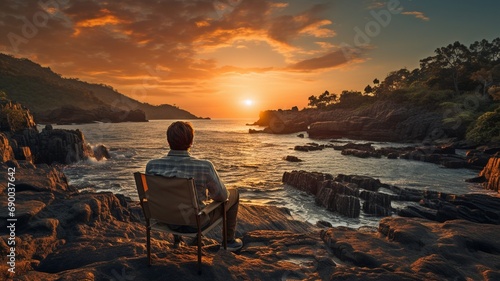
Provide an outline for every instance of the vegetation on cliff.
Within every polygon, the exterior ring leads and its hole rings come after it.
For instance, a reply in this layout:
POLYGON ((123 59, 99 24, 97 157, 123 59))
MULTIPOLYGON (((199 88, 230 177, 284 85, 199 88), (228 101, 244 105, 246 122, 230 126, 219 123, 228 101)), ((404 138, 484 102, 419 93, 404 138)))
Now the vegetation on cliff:
POLYGON ((356 91, 344 91, 339 95, 327 91, 317 96, 309 96, 309 106, 323 111, 331 111, 341 109, 363 110, 380 102, 390 102, 406 108, 419 108, 437 113, 441 116, 442 125, 447 128, 454 128, 457 137, 475 143, 484 143, 500 141, 500 75, 500 37, 490 41, 485 40, 477 41, 468 47, 459 42, 453 43, 435 50, 435 55, 420 60, 420 67, 413 70, 404 68, 389 73, 384 80, 374 79, 373 84, 365 86, 364 93, 356 91))
MULTIPOLYGON (((86 112, 91 121, 102 121, 102 119, 109 119, 115 115, 119 116, 121 120, 110 120, 110 122, 129 121, 142 121, 144 115, 148 119, 195 119, 199 117, 175 106, 166 104, 155 106, 137 101, 122 94, 108 85, 87 83, 76 78, 64 78, 47 67, 43 67, 38 64, 27 59, 21 59, 0 53, 0 91, 4 91, 9 99, 20 103, 29 108, 37 120, 58 121, 58 113, 65 110, 69 106, 81 113, 86 112), (111 116, 99 116, 99 114, 112 112, 111 116), (139 114, 140 110, 143 114, 139 114)), ((84 114, 79 114, 74 118, 80 120, 84 114)))

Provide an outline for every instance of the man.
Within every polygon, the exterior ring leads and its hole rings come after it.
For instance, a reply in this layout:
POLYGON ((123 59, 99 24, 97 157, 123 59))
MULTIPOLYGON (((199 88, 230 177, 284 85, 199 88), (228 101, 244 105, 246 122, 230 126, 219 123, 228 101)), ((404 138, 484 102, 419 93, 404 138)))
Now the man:
MULTIPOLYGON (((196 186, 200 207, 203 207, 208 199, 207 192, 208 191, 210 199, 217 201, 224 201, 228 199, 226 206, 227 222, 227 246, 228 250, 235 251, 239 249, 243 246, 241 239, 235 238, 235 232, 237 221, 237 215, 239 203, 239 192, 235 189, 227 189, 221 181, 213 165, 210 161, 196 158, 190 155, 189 150, 193 143, 194 135, 194 130, 189 122, 178 121, 171 124, 168 128, 166 133, 170 150, 167 155, 161 158, 152 160, 147 163, 146 170, 146 174, 160 175, 168 177, 189 178, 193 178, 196 186)), ((221 216, 220 212, 210 213, 210 222, 217 220, 221 216)), ((178 237, 176 237, 176 243, 180 242, 178 237)))

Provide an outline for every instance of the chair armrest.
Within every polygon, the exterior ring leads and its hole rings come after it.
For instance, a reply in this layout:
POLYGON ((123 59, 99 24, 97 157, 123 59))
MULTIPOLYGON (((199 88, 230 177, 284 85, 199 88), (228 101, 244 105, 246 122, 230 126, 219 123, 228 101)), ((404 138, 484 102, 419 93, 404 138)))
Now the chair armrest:
POLYGON ((204 207, 198 214, 198 215, 205 214, 207 215, 213 211, 221 205, 229 201, 227 200, 225 201, 214 201, 204 207))

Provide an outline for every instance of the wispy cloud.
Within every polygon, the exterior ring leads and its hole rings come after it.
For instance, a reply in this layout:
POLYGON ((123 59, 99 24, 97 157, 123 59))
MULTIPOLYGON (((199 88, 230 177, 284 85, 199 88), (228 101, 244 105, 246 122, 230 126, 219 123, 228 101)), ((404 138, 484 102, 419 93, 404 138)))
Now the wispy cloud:
POLYGON ((430 19, 430 18, 426 16, 423 12, 415 11, 406 11, 408 12, 403 12, 400 14, 414 16, 415 18, 420 19, 424 21, 429 21, 430 19))

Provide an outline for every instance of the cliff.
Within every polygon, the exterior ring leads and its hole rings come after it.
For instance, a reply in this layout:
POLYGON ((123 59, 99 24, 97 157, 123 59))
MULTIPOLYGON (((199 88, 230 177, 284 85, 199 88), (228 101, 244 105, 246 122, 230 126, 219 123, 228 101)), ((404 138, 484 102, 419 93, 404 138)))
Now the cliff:
POLYGON ((100 121, 116 122, 135 121, 144 121, 144 119, 197 119, 198 117, 185 110, 169 105, 156 106, 140 102, 124 95, 107 85, 90 83, 74 78, 64 78, 47 67, 43 67, 38 64, 27 59, 16 58, 0 53, 0 91, 4 91, 10 100, 20 103, 29 108, 37 120, 49 123, 58 123, 61 119, 66 123, 76 123, 100 121), (79 112, 72 112, 65 109, 69 107, 75 108, 79 112), (67 113, 61 117, 61 113, 67 113))
POLYGON ((433 140, 460 137, 463 133, 461 128, 456 130, 442 123, 443 114, 420 107, 410 107, 388 101, 378 101, 370 105, 359 108, 339 108, 326 111, 315 109, 305 109, 301 111, 286 110, 270 111, 261 112, 259 119, 253 125, 266 126, 263 132, 276 133, 294 133, 306 130, 310 138, 346 138, 379 141, 392 141, 396 142, 433 140))

